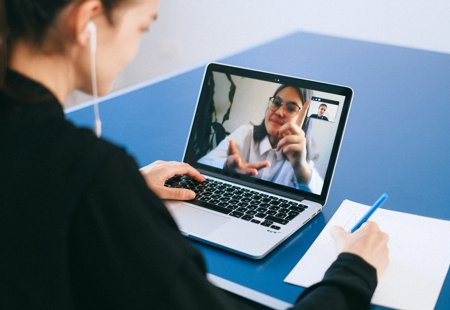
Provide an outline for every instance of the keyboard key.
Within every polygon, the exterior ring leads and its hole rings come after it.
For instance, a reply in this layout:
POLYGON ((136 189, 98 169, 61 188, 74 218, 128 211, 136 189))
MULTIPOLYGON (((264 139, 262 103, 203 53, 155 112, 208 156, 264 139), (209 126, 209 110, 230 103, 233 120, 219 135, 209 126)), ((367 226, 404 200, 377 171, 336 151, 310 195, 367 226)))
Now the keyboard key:
POLYGON ((279 230, 281 227, 275 225, 271 225, 270 228, 272 228, 276 230, 279 230))
POLYGON ((274 216, 269 215, 264 219, 275 222, 279 224, 285 225, 290 221, 283 219, 279 218, 274 216))
POLYGON ((253 223, 259 224, 262 222, 260 221, 255 219, 253 219, 251 220, 249 221, 253 223))
POLYGON ((303 212, 304 209, 300 208, 301 207, 291 206, 289 209, 296 212, 300 213, 303 212))
POLYGON ((254 216, 260 218, 265 218, 266 216, 266 214, 262 213, 258 213, 254 216))
POLYGON ((228 206, 234 208, 232 209, 236 209, 240 207, 236 204, 230 203, 228 203, 228 206))
POLYGON ((216 204, 222 207, 226 207, 230 204, 227 202, 222 200, 218 200, 218 202, 216 204))
POLYGON ((247 221, 251 221, 249 220, 253 219, 253 216, 249 215, 245 214, 247 215, 245 215, 240 218, 247 221))
POLYGON ((215 211, 225 214, 229 214, 232 210, 215 205, 207 202, 196 200, 191 200, 193 201, 189 201, 189 202, 202 207, 215 211))
POLYGON ((294 219, 298 214, 293 215, 291 214, 285 217, 285 219, 289 221, 294 219))
POLYGON ((241 218, 244 214, 244 213, 236 211, 234 211, 228 214, 234 217, 241 218))

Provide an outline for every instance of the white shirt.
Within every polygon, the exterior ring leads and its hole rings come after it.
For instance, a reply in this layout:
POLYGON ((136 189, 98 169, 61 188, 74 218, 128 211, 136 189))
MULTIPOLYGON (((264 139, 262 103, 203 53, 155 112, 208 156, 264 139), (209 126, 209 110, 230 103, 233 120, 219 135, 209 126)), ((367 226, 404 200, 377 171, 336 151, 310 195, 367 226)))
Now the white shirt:
POLYGON ((241 126, 219 143, 217 147, 201 158, 198 162, 207 165, 223 169, 228 153, 229 140, 234 140, 237 147, 246 161, 250 163, 263 161, 267 160, 271 163, 270 167, 260 169, 256 177, 265 180, 292 187, 305 189, 320 195, 322 188, 324 182, 314 167, 313 161, 308 162, 312 170, 311 181, 307 184, 299 184, 296 179, 294 171, 289 161, 285 159, 281 151, 276 151, 271 145, 267 135, 261 141, 256 143, 253 139, 253 132, 254 126, 250 124, 241 126))

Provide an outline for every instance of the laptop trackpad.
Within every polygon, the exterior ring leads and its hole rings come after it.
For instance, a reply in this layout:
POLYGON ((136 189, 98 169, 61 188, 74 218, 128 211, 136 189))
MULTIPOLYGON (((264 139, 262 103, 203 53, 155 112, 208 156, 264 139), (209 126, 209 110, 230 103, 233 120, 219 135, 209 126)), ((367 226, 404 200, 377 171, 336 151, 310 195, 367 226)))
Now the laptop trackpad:
POLYGON ((230 218, 213 213, 206 210, 202 210, 184 203, 180 203, 172 204, 168 203, 167 206, 169 211, 174 218, 181 231, 189 235, 200 236, 205 236, 211 233, 223 225, 230 220, 230 218))

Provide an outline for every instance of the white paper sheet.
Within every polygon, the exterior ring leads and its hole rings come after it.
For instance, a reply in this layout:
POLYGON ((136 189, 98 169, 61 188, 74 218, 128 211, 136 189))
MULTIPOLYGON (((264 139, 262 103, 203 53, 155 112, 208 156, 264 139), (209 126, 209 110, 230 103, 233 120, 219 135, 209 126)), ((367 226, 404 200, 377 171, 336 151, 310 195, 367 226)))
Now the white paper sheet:
MULTIPOLYGON (((372 300, 373 304, 400 309, 433 309, 436 303, 450 264, 450 221, 440 220, 382 209, 378 209, 369 220, 377 222, 381 229, 389 235, 389 250, 390 262, 387 269, 380 279, 372 300)), ((306 287, 310 286, 322 279, 325 272, 337 256, 335 244, 329 232, 330 228, 335 225, 339 225, 349 230, 362 216, 369 208, 368 206, 345 200, 313 244, 286 278, 285 282, 306 287)))

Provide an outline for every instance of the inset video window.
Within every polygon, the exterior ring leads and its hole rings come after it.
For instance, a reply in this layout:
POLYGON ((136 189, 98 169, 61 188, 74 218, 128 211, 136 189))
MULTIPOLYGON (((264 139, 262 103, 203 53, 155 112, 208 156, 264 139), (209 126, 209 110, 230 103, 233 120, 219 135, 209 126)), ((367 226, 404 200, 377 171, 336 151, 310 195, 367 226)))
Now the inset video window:
POLYGON ((335 122, 336 117, 338 112, 339 102, 332 100, 315 96, 312 96, 310 106, 309 105, 308 117, 322 120, 326 121, 335 122))

